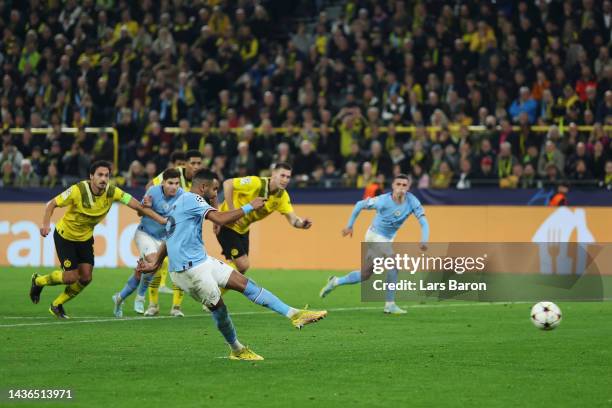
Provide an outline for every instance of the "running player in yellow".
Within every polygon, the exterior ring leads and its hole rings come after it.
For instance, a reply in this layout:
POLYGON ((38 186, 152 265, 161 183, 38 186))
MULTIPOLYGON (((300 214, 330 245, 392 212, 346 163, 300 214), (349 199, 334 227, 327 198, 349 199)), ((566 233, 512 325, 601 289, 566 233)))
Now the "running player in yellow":
POLYGON ((249 250, 249 229, 251 224, 263 219, 275 211, 277 211, 285 216, 287 220, 293 227, 301 229, 309 229, 312 225, 312 221, 308 218, 301 218, 296 215, 291 204, 289 195, 286 189, 291 179, 292 167, 286 163, 277 163, 272 171, 271 177, 263 177, 251 176, 226 180, 223 184, 225 199, 220 208, 221 211, 229 211, 239 208, 248 203, 256 197, 261 197, 267 200, 264 207, 245 216, 230 224, 215 228, 217 238, 223 250, 223 254, 231 265, 240 273, 245 274, 250 265, 248 256, 249 250))
MULTIPOLYGON (((190 150, 185 153, 183 166, 175 162, 175 168, 179 171, 180 177, 180 187, 185 191, 190 191, 192 184, 193 175, 201 168, 203 156, 198 150, 190 150)), ((165 286, 166 278, 168 274, 168 261, 166 258, 160 270, 154 277, 149 287, 149 305, 147 309, 144 313, 145 316, 155 316, 159 314, 159 291, 165 286)), ((173 302, 170 315, 177 317, 183 317, 184 315, 181 309, 184 294, 182 290, 173 283, 173 302)), ((152 185, 160 185, 163 181, 163 172, 152 180, 152 185)), ((135 302, 135 310, 137 307, 138 297, 135 302)), ((210 203, 216 208, 216 203, 210 203)))
POLYGON ((38 304, 43 287, 63 284, 67 287, 52 303, 49 312, 58 318, 64 319, 68 317, 62 305, 75 297, 91 282, 94 263, 93 234, 95 226, 103 220, 114 202, 120 202, 162 224, 166 224, 166 219, 160 216, 152 210, 144 207, 134 198, 117 187, 109 184, 111 164, 104 161, 97 161, 90 166, 90 179, 75 184, 47 203, 40 232, 44 238, 49 234, 51 217, 56 207, 69 207, 57 224, 53 235, 56 250, 62 269, 43 276, 33 273, 30 290, 30 298, 34 304, 38 304))

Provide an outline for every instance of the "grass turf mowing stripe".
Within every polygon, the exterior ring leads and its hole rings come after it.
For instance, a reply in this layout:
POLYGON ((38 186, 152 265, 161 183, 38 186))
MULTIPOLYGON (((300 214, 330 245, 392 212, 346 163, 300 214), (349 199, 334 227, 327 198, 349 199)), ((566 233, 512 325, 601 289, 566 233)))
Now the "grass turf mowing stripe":
MULTIPOLYGON (((28 327, 33 326, 42 326, 62 324, 91 323, 122 322, 130 321, 170 319, 177 318, 173 316, 130 317, 118 318, 110 318, 106 316, 90 316, 86 317, 78 317, 63 321, 56 320, 49 322, 32 323, 0 324, 0 328, 28 327)), ((431 304, 422 304, 402 306, 408 308, 431 308, 462 307, 489 306, 508 304, 524 304, 530 302, 515 302, 511 303, 505 302, 489 302, 487 303, 471 303, 441 304, 437 305, 431 304)), ((380 310, 380 306, 373 306, 367 307, 362 307, 329 308, 327 312, 346 312, 366 310, 380 310)), ((267 311, 254 312, 239 312, 231 313, 232 316, 242 316, 268 314, 272 314, 275 312, 267 311)), ((207 316, 206 312, 205 314, 189 315, 182 316, 185 318, 195 318, 207 316)), ((4 319, 20 319, 20 317, 14 316, 0 316, 4 319)), ((50 319, 42 316, 40 317, 25 317, 25 319, 50 319)))

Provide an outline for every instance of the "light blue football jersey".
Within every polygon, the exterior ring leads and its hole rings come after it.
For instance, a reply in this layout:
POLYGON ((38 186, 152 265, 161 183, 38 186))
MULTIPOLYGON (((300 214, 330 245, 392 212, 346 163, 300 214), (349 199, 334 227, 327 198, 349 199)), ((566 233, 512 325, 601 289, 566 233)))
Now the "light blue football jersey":
POLYGON ((204 198, 196 194, 189 192, 185 192, 177 199, 171 209, 166 226, 166 241, 169 263, 169 271, 174 272, 180 272, 198 265, 205 261, 208 258, 202 237, 202 224, 208 211, 216 210, 208 204, 204 198))
MULTIPOLYGON (((152 210, 154 211, 163 217, 167 217, 170 212, 171 208, 179 197, 183 194, 183 190, 179 188, 175 196, 170 197, 165 195, 163 190, 162 185, 159 185, 150 187, 145 194, 152 197, 152 210)), ((148 216, 142 216, 138 229, 147 233, 157 240, 161 240, 165 238, 166 234, 165 226, 160 224, 148 216)))
POLYGON ((390 239, 394 238, 398 230, 409 216, 413 213, 418 219, 424 215, 424 210, 419 200, 412 193, 406 193, 405 200, 401 203, 396 203, 392 198, 392 193, 390 192, 358 202, 352 217, 349 223, 349 227, 352 227, 358 213, 362 209, 372 209, 376 210, 376 214, 369 229, 386 238, 390 239))

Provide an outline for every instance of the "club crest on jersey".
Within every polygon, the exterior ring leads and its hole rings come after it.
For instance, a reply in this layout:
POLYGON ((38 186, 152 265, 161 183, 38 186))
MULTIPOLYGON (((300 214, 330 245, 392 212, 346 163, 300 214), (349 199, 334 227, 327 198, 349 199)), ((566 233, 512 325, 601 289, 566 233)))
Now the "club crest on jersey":
POLYGON ((71 265, 72 265, 70 260, 66 259, 63 263, 64 268, 67 269, 71 267, 71 265))
POLYGON ((162 207, 164 211, 168 211, 170 207, 168 203, 163 203, 162 207))
POLYGON ((398 217, 401 215, 401 211, 399 210, 398 210, 394 212, 394 215, 398 217))

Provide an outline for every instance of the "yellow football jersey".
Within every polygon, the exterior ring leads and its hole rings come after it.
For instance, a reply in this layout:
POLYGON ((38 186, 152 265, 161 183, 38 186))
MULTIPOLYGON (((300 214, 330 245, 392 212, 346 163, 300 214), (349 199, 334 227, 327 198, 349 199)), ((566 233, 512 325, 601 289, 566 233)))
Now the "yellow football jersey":
POLYGON ((69 207, 56 225, 56 229, 60 236, 68 240, 81 242, 89 240, 93 235, 94 228, 98 223, 102 221, 110 209, 112 204, 117 201, 127 204, 132 198, 130 194, 126 193, 119 188, 113 185, 108 185, 105 191, 100 195, 94 195, 91 190, 89 181, 82 181, 73 185, 54 199, 58 207, 69 207))
MULTIPOLYGON (((176 167, 180 174, 180 186, 185 192, 190 191, 192 186, 192 182, 191 180, 187 180, 185 176, 185 171, 184 167, 176 167)), ((162 183, 163 181, 163 172, 156 176, 153 180, 153 185, 158 185, 162 183)))
POLYGON ((249 176, 241 178, 233 178, 233 185, 234 188, 232 197, 226 197, 224 202, 219 209, 222 211, 229 211, 228 200, 231 198, 235 209, 239 208, 248 203, 257 197, 265 197, 267 200, 263 208, 251 212, 234 223, 225 226, 241 234, 247 233, 251 224, 264 218, 276 211, 284 215, 293 212, 293 210, 287 190, 279 190, 273 195, 269 195, 269 187, 270 179, 266 177, 249 176))

